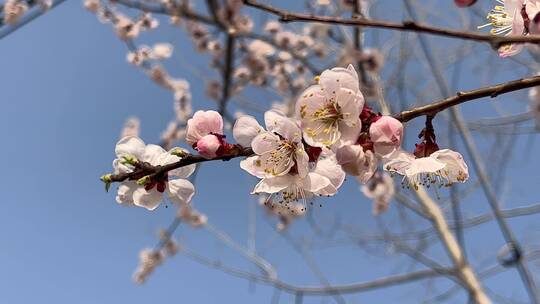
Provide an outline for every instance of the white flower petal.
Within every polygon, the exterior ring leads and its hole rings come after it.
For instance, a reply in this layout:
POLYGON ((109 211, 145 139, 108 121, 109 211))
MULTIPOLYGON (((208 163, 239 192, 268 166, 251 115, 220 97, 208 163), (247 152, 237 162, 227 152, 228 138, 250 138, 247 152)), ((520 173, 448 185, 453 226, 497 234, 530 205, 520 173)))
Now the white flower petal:
POLYGON ((239 118, 236 121, 233 128, 233 136, 237 143, 244 147, 250 147, 253 140, 258 134, 265 130, 262 128, 254 117, 245 115, 239 118))
POLYGON ((286 139, 290 140, 294 142, 300 142, 302 137, 301 136, 301 131, 297 124, 291 119, 286 117, 281 113, 274 110, 266 111, 264 117, 265 119, 266 129, 270 132, 274 132, 280 135, 286 139))
POLYGON ((345 177, 345 173, 337 162, 335 155, 330 155, 323 158, 318 161, 315 168, 313 172, 325 177, 330 181, 330 185, 318 191, 317 194, 330 196, 336 194, 338 188, 340 188, 344 181, 345 177))
POLYGON ((415 159, 415 156, 407 152, 401 150, 397 151, 390 156, 390 158, 384 159, 385 161, 383 165, 384 170, 397 173, 401 175, 406 175, 406 170, 410 167, 412 163, 415 159))
POLYGON ((363 106, 363 96, 360 94, 348 89, 342 88, 337 91, 336 101, 339 106, 345 123, 350 126, 356 126, 359 121, 359 117, 361 109, 363 106))
POLYGON ((294 181, 294 177, 290 175, 284 175, 286 176, 281 176, 269 178, 264 178, 257 184, 251 194, 262 193, 276 193, 286 188, 291 185, 294 181))
POLYGON ((168 153, 160 146, 152 144, 148 144, 144 150, 144 153, 142 159, 145 162, 147 162, 154 166, 161 165, 160 161, 162 160, 164 154, 168 153))
POLYGON ((358 76, 353 66, 351 64, 346 68, 337 67, 330 70, 326 70, 320 75, 320 79, 319 84, 328 92, 329 96, 336 94, 340 88, 345 88, 357 93, 359 90, 359 81, 358 76))
POLYGON ((261 161, 259 160, 259 156, 251 156, 240 162, 240 167, 244 170, 253 175, 259 178, 263 178, 267 175, 266 174, 263 169, 261 161))
POLYGON ((357 122, 355 125, 351 126, 346 124, 347 123, 340 122, 339 127, 338 127, 341 133, 338 146, 349 145, 355 144, 357 141, 361 132, 362 125, 360 120, 361 119, 357 118, 357 122))
POLYGON ((313 113, 325 105, 327 100, 326 96, 323 89, 320 85, 314 85, 307 88, 300 96, 297 101, 296 106, 296 117, 303 122, 304 119, 310 119, 313 113))
POLYGON ((135 181, 124 181, 126 182, 122 182, 118 188, 117 193, 116 199, 117 203, 127 206, 133 205, 133 195, 134 191, 138 188, 138 186, 135 181))
POLYGON ((302 188, 308 192, 317 193, 317 192, 322 190, 329 186, 333 186, 329 179, 317 173, 311 172, 303 179, 302 180, 302 188))
POLYGON ((259 155, 269 152, 278 148, 281 140, 280 140, 279 136, 270 132, 263 132, 256 136, 253 140, 251 145, 254 152, 259 155))
POLYGON ((117 142, 115 149, 115 153, 118 158, 127 155, 131 155, 139 159, 142 159, 145 148, 145 143, 138 137, 133 136, 129 136, 121 139, 117 142))
MULTIPOLYGON (((194 172, 196 168, 196 163, 191 165, 185 166, 172 170, 168 172, 169 176, 174 176, 182 178, 186 178, 190 176, 194 172)), ((160 165, 165 165, 177 162, 181 160, 181 158, 171 153, 175 151, 181 150, 187 153, 188 151, 184 149, 176 147, 165 153, 159 158, 160 165)))
POLYGON ((425 157, 419 158, 413 160, 411 164, 405 171, 407 177, 412 178, 420 174, 435 173, 444 168, 445 164, 431 157, 425 157))
POLYGON ((174 179, 169 181, 167 185, 167 193, 169 197, 172 202, 179 205, 184 204, 190 203, 190 202, 193 197, 195 193, 195 189, 193 184, 189 181, 185 179, 174 179))
POLYGON ((133 194, 133 201, 136 206, 142 207, 152 211, 158 207, 161 202, 163 197, 162 193, 158 192, 155 188, 148 191, 145 190, 144 187, 138 187, 133 194))
POLYGON ((295 155, 298 173, 300 177, 305 177, 308 173, 309 167, 308 169, 309 161, 309 157, 308 155, 303 148, 298 148, 296 151, 296 157, 295 155))
POLYGON ((469 175, 468 171, 468 167, 460 153, 447 149, 441 149, 431 154, 430 157, 442 162, 446 165, 443 171, 443 176, 447 179, 449 183, 461 182, 462 183, 468 179, 469 175))

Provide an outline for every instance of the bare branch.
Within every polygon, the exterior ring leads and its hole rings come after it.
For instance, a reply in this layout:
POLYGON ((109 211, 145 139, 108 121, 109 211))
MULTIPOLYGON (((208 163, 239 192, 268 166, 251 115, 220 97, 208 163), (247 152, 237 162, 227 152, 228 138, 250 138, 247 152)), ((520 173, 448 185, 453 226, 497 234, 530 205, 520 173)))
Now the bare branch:
POLYGON ((413 21, 405 21, 400 23, 362 18, 349 19, 336 17, 322 16, 318 16, 309 14, 295 13, 280 9, 252 0, 244 0, 244 4, 267 12, 279 16, 281 22, 310 22, 334 24, 352 26, 356 26, 378 28, 393 30, 416 32, 430 34, 440 36, 488 43, 494 47, 497 48, 505 44, 514 43, 540 43, 540 35, 533 35, 523 36, 519 35, 503 36, 499 36, 462 31, 450 29, 439 28, 428 25, 417 23, 413 21))
POLYGON ((399 113, 394 117, 403 122, 406 122, 420 116, 429 115, 434 115, 441 111, 456 105, 469 101, 486 97, 494 98, 502 94, 507 93, 540 85, 540 76, 532 76, 534 77, 525 78, 511 81, 487 87, 466 91, 460 91, 455 95, 436 102, 432 103, 399 113))

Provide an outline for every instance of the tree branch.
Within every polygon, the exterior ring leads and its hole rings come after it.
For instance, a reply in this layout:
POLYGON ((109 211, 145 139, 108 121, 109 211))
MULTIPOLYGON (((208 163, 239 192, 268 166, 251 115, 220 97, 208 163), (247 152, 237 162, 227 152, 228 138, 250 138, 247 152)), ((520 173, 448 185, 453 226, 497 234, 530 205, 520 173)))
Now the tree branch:
POLYGON ((311 22, 335 24, 351 26, 355 26, 379 28, 393 30, 417 32, 424 33, 446 37, 490 43, 493 47, 497 48, 505 44, 514 43, 540 43, 540 35, 533 35, 523 36, 519 35, 499 36, 441 28, 434 27, 429 25, 421 24, 411 21, 405 21, 399 23, 362 18, 357 18, 349 19, 336 17, 322 16, 318 16, 310 14, 295 13, 280 9, 251 0, 243 0, 245 5, 279 16, 281 22, 311 22))
POLYGON ((210 159, 203 158, 202 156, 198 155, 189 154, 183 157, 177 162, 161 166, 153 166, 147 163, 143 163, 140 169, 130 172, 110 175, 108 180, 111 182, 120 182, 131 179, 131 180, 136 178, 148 175, 159 175, 178 168, 202 162, 220 160, 227 161, 233 158, 250 156, 254 154, 251 148, 243 148, 239 147, 229 154, 210 159))
POLYGON ((487 87, 466 91, 459 91, 456 95, 443 99, 439 101, 405 111, 395 115, 394 117, 402 122, 406 122, 423 115, 434 115, 448 108, 465 102, 486 97, 494 98, 502 94, 540 85, 540 76, 532 76, 534 77, 525 78, 511 81, 487 87))
POLYGON ((485 294, 479 280, 465 259, 461 248, 452 234, 441 210, 433 200, 429 196, 422 186, 415 193, 417 196, 419 202, 427 213, 431 216, 431 220, 438 233, 441 240, 448 254, 452 260, 456 269, 457 275, 470 293, 476 304, 486 304, 491 303, 485 294))
MULTIPOLYGON (((406 122, 423 115, 433 115, 450 107, 469 101, 485 97, 489 97, 493 98, 501 94, 532 87, 540 85, 540 76, 525 78, 504 83, 488 87, 472 90, 459 92, 454 96, 429 104, 399 113, 393 116, 402 122, 406 122)), ((153 174, 155 175, 160 174, 185 166, 197 163, 216 160, 229 160, 233 158, 250 156, 254 154, 251 148, 244 148, 238 147, 229 154, 211 159, 206 159, 200 156, 189 154, 181 159, 180 161, 163 166, 153 166, 146 164, 139 170, 127 173, 110 175, 110 182, 120 182, 126 180, 153 174)), ((225 105, 220 103, 220 111, 225 109, 225 105)))

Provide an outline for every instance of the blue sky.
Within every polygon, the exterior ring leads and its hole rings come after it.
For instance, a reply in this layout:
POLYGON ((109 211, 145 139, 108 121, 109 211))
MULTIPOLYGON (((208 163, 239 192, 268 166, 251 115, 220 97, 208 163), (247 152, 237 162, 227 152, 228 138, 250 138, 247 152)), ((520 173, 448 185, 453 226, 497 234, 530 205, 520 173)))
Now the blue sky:
MULTIPOLYGON (((116 204, 113 193, 105 193, 97 177, 111 170, 114 147, 124 120, 133 114, 142 120, 142 138, 147 142, 158 142, 160 133, 173 116, 171 94, 147 80, 147 76, 125 62, 126 46, 113 35, 110 26, 100 24, 93 15, 85 11, 79 1, 68 1, 0 42, 1 92, 0 128, 2 169, 0 176, 3 193, 0 203, 0 303, 140 303, 174 301, 209 303, 234 301, 239 303, 270 302, 273 288, 249 283, 195 263, 180 255, 169 260, 152 275, 146 284, 137 287, 131 280, 141 248, 155 245, 157 229, 166 227, 174 216, 173 208, 160 208, 153 213, 140 208, 125 208, 116 204)), ((257 202, 248 194, 255 181, 239 170, 237 159, 227 163, 213 163, 203 166, 198 177, 195 205, 209 216, 211 222, 242 244, 246 243, 249 206, 257 202)), ((391 250, 378 244, 371 253, 354 245, 314 249, 313 254, 330 281, 336 284, 368 280, 411 269, 404 259, 391 259, 391 250)), ((536 138, 532 136, 519 136, 515 143, 516 151, 508 161, 508 183, 498 189, 506 207, 537 203, 540 198, 537 191, 540 162, 534 157, 540 147, 536 138)), ((172 41, 177 47, 168 67, 172 75, 188 79, 191 83, 195 109, 212 108, 213 104, 205 97, 203 81, 217 76, 206 67, 206 58, 195 54, 189 41, 176 29, 165 26, 142 40, 146 42, 172 41)), ((314 285, 319 283, 298 253, 270 227, 274 223, 257 210, 257 247, 277 268, 283 281, 302 285, 314 285)), ((354 224, 360 231, 373 232, 381 220, 371 216, 371 203, 359 193, 357 184, 351 179, 336 198, 322 200, 323 206, 312 211, 325 230, 336 220, 354 224)), ((181 227, 175 237, 202 254, 251 271, 256 270, 204 231, 181 227)), ((493 256, 503 243, 495 225, 491 223, 472 229, 466 237, 474 266, 482 269, 494 263, 493 256)), ((441 279, 435 286, 421 284, 414 288, 407 286, 346 297, 349 303, 396 303, 416 303, 431 289, 452 286, 441 279)), ((526 299, 515 271, 511 270, 487 281, 488 285, 506 295, 526 299)), ((510 220, 520 239, 538 248, 539 227, 537 216, 510 220)), ((465 116, 472 120, 495 115, 496 111, 483 100, 463 106, 465 116)), ((487 202, 479 190, 463 201, 467 216, 488 212, 487 202)), ((500 107, 513 112, 523 111, 526 103, 525 94, 511 94, 500 99, 500 107)), ((483 79, 474 77, 473 61, 466 61, 460 88, 473 88, 484 84, 483 79)), ((512 67, 506 62, 492 81, 507 80, 526 75, 526 69, 512 67)), ((295 236, 311 236, 308 222, 302 221, 293 226, 289 233, 295 236)), ((390 227, 399 215, 394 204, 382 220, 390 227)), ((442 263, 448 262, 444 253, 436 246, 430 253, 442 263)), ((272 101, 274 95, 258 92, 251 97, 272 101)), ((489 139, 479 143, 484 154, 488 154, 489 139)), ((488 163, 490 173, 496 173, 501 163, 488 163)), ((482 45, 478 54, 487 58, 490 50, 482 45)), ((289 303, 293 298, 281 293, 281 303, 289 303)), ((416 64, 407 69, 417 73, 423 66, 416 64)), ((305 303, 320 303, 319 298, 306 298, 305 303)), ((538 264, 530 263, 534 272, 538 273, 538 264)), ((456 299, 460 302, 464 300, 462 292, 456 299)))

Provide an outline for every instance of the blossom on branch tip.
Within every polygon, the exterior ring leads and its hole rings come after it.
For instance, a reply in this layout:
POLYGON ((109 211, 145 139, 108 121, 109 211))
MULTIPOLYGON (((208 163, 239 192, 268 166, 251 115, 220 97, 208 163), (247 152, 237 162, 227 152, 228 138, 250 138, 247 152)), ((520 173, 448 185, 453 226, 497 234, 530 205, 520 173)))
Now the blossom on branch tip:
MULTIPOLYGON (((195 165, 189 165, 172 170, 164 174, 155 176, 144 176, 133 177, 133 179, 122 182, 118 188, 116 200, 119 204, 134 205, 151 210, 157 208, 163 199, 163 194, 166 193, 168 198, 175 204, 184 204, 190 202, 194 194, 195 190, 193 184, 185 179, 193 173, 195 169, 195 165), (170 177, 177 177, 177 179, 170 179, 170 177)), ((146 164, 153 166, 161 166, 177 162, 181 159, 177 153, 180 148, 176 148, 168 152, 159 146, 151 144, 147 145, 138 137, 131 136, 122 138, 117 144, 115 150, 117 158, 113 162, 114 174, 133 172, 146 164)))
POLYGON ((399 151, 394 154, 391 159, 384 164, 384 169, 388 171, 397 173, 407 178, 407 183, 402 183, 407 187, 412 186, 415 190, 421 185, 429 187, 432 183, 440 186, 448 186, 457 182, 463 183, 469 178, 468 167, 464 161, 463 157, 457 152, 447 149, 443 149, 437 151, 426 157, 417 158, 412 154, 403 151, 399 151))
POLYGON ((364 98, 359 89, 359 84, 358 75, 351 64, 346 68, 334 68, 331 70, 325 70, 318 79, 318 84, 312 86, 305 90, 300 96, 296 105, 296 113, 297 117, 300 121, 303 132, 303 138, 309 145, 318 147, 331 146, 337 143, 340 145, 347 144, 352 144, 356 141, 361 130, 362 125, 359 116, 364 104, 364 98))

